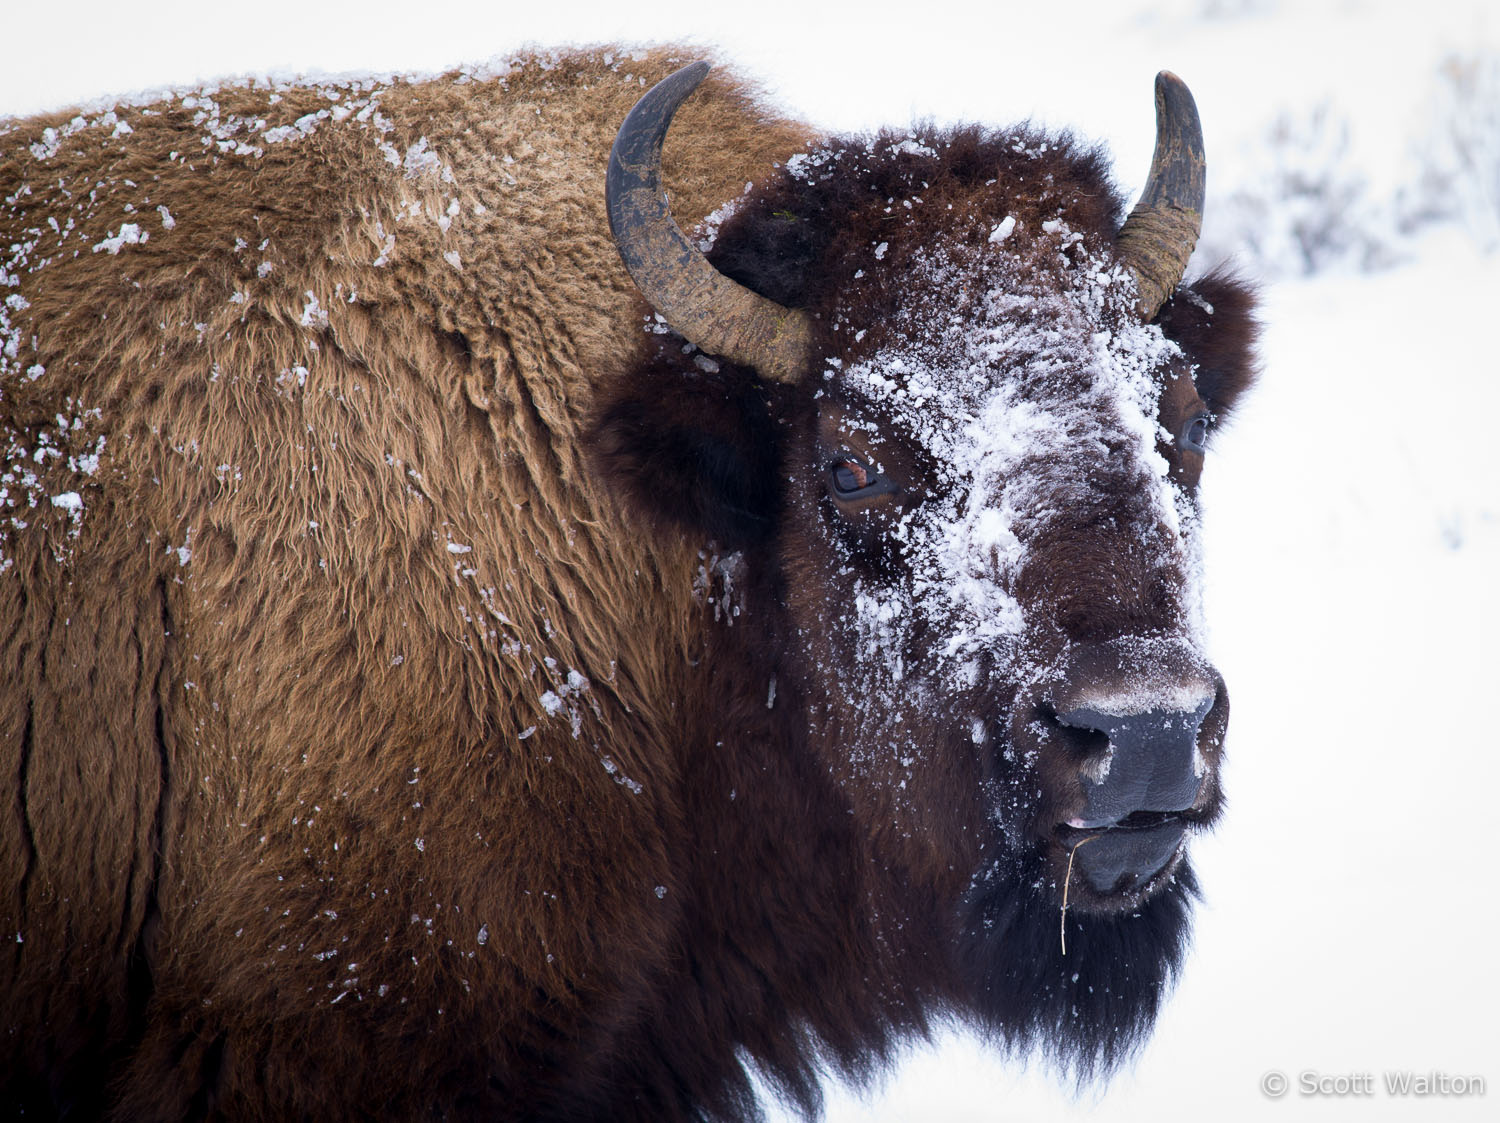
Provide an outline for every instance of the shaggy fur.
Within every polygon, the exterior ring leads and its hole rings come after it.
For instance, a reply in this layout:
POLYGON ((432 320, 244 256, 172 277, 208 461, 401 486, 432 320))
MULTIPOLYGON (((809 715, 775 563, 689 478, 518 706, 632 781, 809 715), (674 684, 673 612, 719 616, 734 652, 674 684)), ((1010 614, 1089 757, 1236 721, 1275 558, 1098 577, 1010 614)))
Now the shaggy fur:
MULTIPOLYGON (((788 603, 826 593, 806 572, 787 520, 806 516, 786 475, 811 458, 812 388, 769 387, 732 365, 706 375, 673 335, 649 335, 603 216, 603 167, 615 130, 643 89, 686 60, 666 51, 517 59, 503 75, 451 75, 423 84, 239 88, 0 125, 0 631, 0 933, 0 1103, 39 1119, 745 1119, 758 1114, 749 1069, 808 1112, 827 1069, 865 1079, 901 1040, 951 1012, 1084 1067, 1116 1061, 1146 1027, 1180 955, 1191 883, 1185 867, 1142 922, 1094 917, 1083 977, 1115 984, 1075 1019, 1042 932, 1057 920, 1040 857, 1007 851, 978 798, 1006 782, 992 764, 944 754, 924 799, 957 792, 916 838, 840 772, 838 707, 794 637, 788 603), (970 875, 1000 863, 1007 889, 980 888, 970 875)), ((718 265, 778 300, 823 311, 850 301, 876 320, 892 296, 843 265, 881 222, 876 197, 919 179, 976 225, 999 198, 1045 210, 1036 182, 1006 179, 1008 134, 957 133, 940 161, 877 163, 816 190, 775 170, 809 138, 718 72, 680 110, 663 162, 675 212, 685 226, 759 183, 716 247, 718 265)), ((1222 413, 1249 377, 1249 298, 1230 281, 1168 306, 1162 321, 1217 380, 1203 395, 1222 413)), ((1091 240, 1111 238, 1120 208, 1096 156, 1061 146, 1047 167, 1091 240)))
MULTIPOLYGON (((4 125, 0 225, 9 297, 0 435, 7 452, 0 586, 0 773, 8 777, 0 834, 4 1102, 77 1117, 181 1118, 221 1109, 240 1118, 514 1116, 571 1097, 659 988, 689 896, 674 868, 686 752, 674 713, 704 644, 692 589, 698 543, 627 529, 580 458, 580 425, 600 369, 642 349, 641 313, 604 221, 603 170, 614 132, 643 88, 674 67, 671 51, 645 57, 520 59, 504 77, 370 88, 237 88, 150 104, 4 125), (95 249, 132 220, 149 240, 95 249), (78 494, 80 515, 49 500, 78 494), (77 467, 105 439, 96 468, 77 467)), ((803 141, 796 125, 767 119, 734 81, 717 77, 693 100, 669 149, 669 188, 685 216, 705 214, 803 141)))

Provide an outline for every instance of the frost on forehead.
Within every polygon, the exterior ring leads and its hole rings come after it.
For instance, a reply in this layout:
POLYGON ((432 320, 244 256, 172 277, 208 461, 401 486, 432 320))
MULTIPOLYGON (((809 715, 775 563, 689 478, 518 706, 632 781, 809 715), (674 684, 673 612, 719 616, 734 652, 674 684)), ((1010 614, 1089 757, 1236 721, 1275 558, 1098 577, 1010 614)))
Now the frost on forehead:
POLYGON ((1178 543, 1186 502, 1168 478, 1169 466, 1157 449, 1163 366, 1179 352, 1157 327, 1136 322, 1132 282, 1107 262, 1080 255, 1083 264, 1067 271, 1065 285, 1031 283, 1003 268, 968 269, 937 251, 915 269, 913 310, 895 317, 895 330, 878 350, 838 372, 854 418, 861 416, 860 401, 923 453, 937 476, 930 494, 902 512, 892 532, 910 576, 886 587, 862 580, 854 598, 863 654, 885 653, 899 679, 906 630, 921 622, 949 686, 960 690, 978 681, 980 653, 1003 663, 1012 658, 1029 622, 1011 590, 1027 561, 1029 546, 1053 521, 1094 504, 1101 469, 1130 481, 1134 516, 1164 526, 1178 543), (939 293, 960 293, 961 312, 932 312, 946 305, 939 293))

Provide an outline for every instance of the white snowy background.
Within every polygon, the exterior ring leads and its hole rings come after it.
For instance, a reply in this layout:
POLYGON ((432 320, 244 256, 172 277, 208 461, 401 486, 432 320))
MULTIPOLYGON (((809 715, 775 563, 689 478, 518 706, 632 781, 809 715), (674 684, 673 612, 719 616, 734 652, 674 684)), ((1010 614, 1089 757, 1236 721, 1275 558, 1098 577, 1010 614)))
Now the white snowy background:
POLYGON ((10 7, 1 21, 0 115, 24 114, 136 91, 248 73, 431 71, 536 44, 671 41, 716 45, 790 111, 835 131, 932 120, 1035 121, 1108 142, 1120 182, 1133 194, 1145 177, 1152 143, 1151 76, 1166 67, 1186 78, 1200 103, 1210 160, 1208 223, 1194 270, 1232 253, 1264 289, 1264 379, 1234 426, 1216 442, 1205 477, 1211 638, 1233 698, 1226 823, 1193 849, 1207 894, 1186 974, 1140 1061, 1105 1088, 1074 1095, 1045 1071, 996 1058, 959 1031, 919 1049, 875 1092, 830 1091, 831 1120, 1267 1119, 1438 1120, 1500 1119, 1500 972, 1495 967, 1500 735, 1495 638, 1500 629, 1500 349, 1500 7, 1491 0, 1092 0, 1047 4, 958 4, 937 0, 824 7, 805 0, 491 3, 371 0, 354 6, 271 0, 236 6, 164 0, 142 7, 85 2, 10 7), (1484 1077, 1487 1095, 1417 1101, 1386 1095, 1381 1075, 1402 1071, 1484 1077), (1328 1076, 1373 1073, 1375 1096, 1302 1097, 1296 1085, 1304 1069, 1328 1076), (1260 1078, 1275 1069, 1293 1081, 1283 1100, 1264 1097, 1260 1078))

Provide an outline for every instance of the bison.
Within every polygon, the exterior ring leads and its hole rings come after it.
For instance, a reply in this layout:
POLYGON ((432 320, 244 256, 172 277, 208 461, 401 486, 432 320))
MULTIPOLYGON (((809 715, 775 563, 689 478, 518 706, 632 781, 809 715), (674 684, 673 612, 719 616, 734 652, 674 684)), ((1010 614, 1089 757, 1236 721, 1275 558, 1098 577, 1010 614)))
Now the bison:
POLYGON ((3 1091, 7 1113, 71 1119, 670 1119, 756 1117, 758 1086, 813 1114, 824 1074, 866 1079, 906 1040, 952 1019, 1083 1078, 1105 1074, 1138 1046, 1182 960, 1195 888, 1184 845, 1218 816, 1228 697, 1202 646, 1197 485, 1208 444, 1253 375, 1252 295, 1225 275, 1181 283, 1201 214, 1205 165, 1192 98, 1172 75, 1157 78, 1157 155, 1143 199, 1127 220, 1098 150, 1030 128, 937 127, 826 139, 765 109, 750 86, 664 50, 545 55, 425 81, 254 82, 0 125, 0 702, 3 1091))

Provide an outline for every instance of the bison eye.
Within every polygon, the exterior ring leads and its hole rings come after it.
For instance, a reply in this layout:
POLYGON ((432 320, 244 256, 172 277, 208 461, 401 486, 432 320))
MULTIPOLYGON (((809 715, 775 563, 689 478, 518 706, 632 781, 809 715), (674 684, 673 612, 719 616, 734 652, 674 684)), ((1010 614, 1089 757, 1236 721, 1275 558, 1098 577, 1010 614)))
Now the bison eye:
POLYGON ((897 487, 891 480, 877 471, 867 462, 857 455, 846 453, 832 461, 829 467, 829 484, 834 497, 839 500, 860 500, 896 491, 897 487))
POLYGON ((1181 450, 1204 454, 1209 418, 1206 413, 1201 413, 1184 422, 1179 432, 1177 440, 1181 450))

